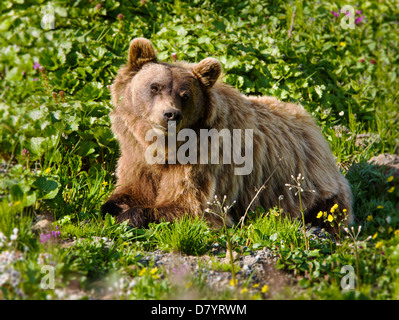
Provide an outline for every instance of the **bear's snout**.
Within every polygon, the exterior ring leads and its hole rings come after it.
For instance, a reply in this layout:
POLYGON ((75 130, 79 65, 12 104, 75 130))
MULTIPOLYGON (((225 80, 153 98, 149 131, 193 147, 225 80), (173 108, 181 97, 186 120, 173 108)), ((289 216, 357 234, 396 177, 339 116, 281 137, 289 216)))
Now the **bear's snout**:
POLYGON ((181 111, 177 109, 168 109, 164 111, 163 112, 163 117, 164 121, 168 122, 171 121, 176 121, 176 125, 179 125, 183 117, 181 111))

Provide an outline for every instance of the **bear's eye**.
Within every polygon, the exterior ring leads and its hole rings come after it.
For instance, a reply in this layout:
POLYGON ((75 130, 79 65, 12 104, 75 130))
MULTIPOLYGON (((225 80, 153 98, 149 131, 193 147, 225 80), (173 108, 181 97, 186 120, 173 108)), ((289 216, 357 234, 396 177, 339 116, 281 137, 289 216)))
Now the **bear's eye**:
POLYGON ((185 101, 187 101, 189 98, 189 94, 185 93, 181 94, 181 99, 185 101))
POLYGON ((159 86, 155 84, 151 85, 151 92, 154 93, 158 93, 160 90, 159 86))

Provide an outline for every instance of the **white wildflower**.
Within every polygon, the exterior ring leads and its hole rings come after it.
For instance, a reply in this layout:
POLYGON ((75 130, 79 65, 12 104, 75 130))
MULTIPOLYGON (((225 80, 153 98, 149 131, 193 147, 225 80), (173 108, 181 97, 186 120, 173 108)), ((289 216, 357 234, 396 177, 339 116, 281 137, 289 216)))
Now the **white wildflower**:
POLYGON ((0 277, 0 286, 2 286, 7 283, 10 277, 11 276, 7 273, 9 272, 7 272, 3 273, 0 277))

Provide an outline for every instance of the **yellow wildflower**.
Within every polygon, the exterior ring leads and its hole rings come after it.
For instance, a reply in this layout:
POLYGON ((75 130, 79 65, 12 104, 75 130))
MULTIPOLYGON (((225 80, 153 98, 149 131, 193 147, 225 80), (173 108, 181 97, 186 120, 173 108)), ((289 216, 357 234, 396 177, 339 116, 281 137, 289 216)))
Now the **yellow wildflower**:
POLYGON ((186 285, 186 289, 190 288, 192 285, 193 284, 192 281, 188 282, 186 285))
POLYGON ((388 193, 392 193, 394 191, 395 187, 393 186, 387 190, 388 193))
POLYGON ((347 213, 347 209, 345 207, 343 210, 344 215, 345 214, 347 213))
POLYGON ((16 206, 20 204, 21 202, 22 201, 17 201, 12 205, 15 206, 16 206))
POLYGON ((261 290, 262 293, 266 293, 267 292, 269 287, 267 286, 269 285, 264 285, 261 290))
POLYGON ((378 232, 376 232, 372 237, 372 239, 374 239, 378 236, 378 232))
POLYGON ((378 209, 382 209, 385 208, 381 205, 378 205, 377 208, 378 209))
POLYGON ((108 184, 108 182, 107 181, 103 181, 102 184, 103 186, 107 186, 108 184))
POLYGON ((316 217, 317 218, 321 218, 323 216, 323 212, 321 211, 320 210, 316 217))
POLYGON ((50 166, 49 169, 48 167, 45 171, 45 173, 49 173, 51 170, 50 166))
POLYGON ((394 229, 390 226, 388 229, 388 233, 391 233, 393 230, 394 229))
POLYGON ((139 276, 143 276, 146 271, 146 268, 143 268, 138 275, 139 276))
POLYGON ((334 217, 330 214, 329 214, 327 219, 330 223, 331 222, 334 220, 334 217))
POLYGON ((237 285, 237 280, 236 278, 234 282, 234 279, 231 279, 229 283, 232 287, 233 286, 237 285))
POLYGON ((334 204, 332 208, 330 210, 331 214, 332 212, 333 214, 338 207, 338 204, 334 204))
POLYGON ((253 288, 255 288, 259 287, 259 283, 255 284, 254 283, 253 288))
POLYGON ((366 219, 366 221, 370 222, 371 221, 373 220, 373 216, 372 215, 368 215, 366 219))
POLYGON ((382 248, 383 244, 383 241, 380 241, 376 243, 375 248, 378 249, 382 248))
POLYGON ((346 45, 346 43, 344 42, 340 42, 340 46, 345 47, 346 45))
POLYGON ((399 236, 399 229, 398 229, 394 231, 394 235, 397 236, 399 236))
POLYGON ((389 182, 393 181, 394 177, 395 176, 391 176, 387 178, 387 182, 389 182))
POLYGON ((158 269, 159 268, 155 267, 151 269, 150 273, 153 275, 153 274, 157 273, 158 269))
POLYGON ((243 293, 247 292, 247 288, 241 288, 243 289, 239 292, 242 294, 245 294, 243 293))

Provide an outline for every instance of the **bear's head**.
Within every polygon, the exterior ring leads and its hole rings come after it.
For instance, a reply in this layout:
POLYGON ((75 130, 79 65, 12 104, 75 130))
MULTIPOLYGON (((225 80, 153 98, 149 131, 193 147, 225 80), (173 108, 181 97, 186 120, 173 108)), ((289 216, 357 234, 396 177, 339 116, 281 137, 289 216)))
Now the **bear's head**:
POLYGON ((163 134, 167 133, 168 123, 175 120, 177 131, 183 128, 192 128, 199 125, 204 120, 207 112, 206 108, 210 90, 220 76, 222 68, 218 60, 211 58, 206 58, 197 64, 179 63, 170 64, 157 61, 153 45, 149 40, 142 38, 136 38, 131 43, 129 49, 128 64, 120 70, 112 87, 112 100, 115 107, 114 116, 129 119, 129 129, 133 131, 135 137, 142 143, 146 130, 155 129, 163 134))

